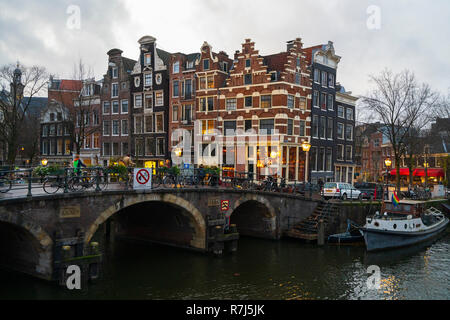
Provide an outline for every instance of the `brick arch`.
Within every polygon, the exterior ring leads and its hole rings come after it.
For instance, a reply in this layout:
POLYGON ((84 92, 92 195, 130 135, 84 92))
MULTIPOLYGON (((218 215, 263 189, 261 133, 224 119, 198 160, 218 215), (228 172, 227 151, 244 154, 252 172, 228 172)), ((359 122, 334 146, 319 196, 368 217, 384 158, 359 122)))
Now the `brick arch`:
POLYGON ((18 215, 4 212, 0 212, 0 222, 11 224, 15 226, 23 229, 34 237, 40 245, 41 249, 45 250, 53 245, 53 241, 46 231, 43 230, 41 226, 36 224, 29 220, 26 216, 22 216, 18 220, 18 215))
POLYGON ((36 276, 40 278, 50 280, 52 276, 52 269, 53 267, 51 263, 53 252, 52 253, 53 245, 53 241, 46 231, 43 230, 41 226, 34 223, 25 216, 18 217, 18 215, 4 212, 0 212, 0 223, 6 225, 10 225, 13 232, 22 232, 30 242, 30 245, 36 256, 29 254, 29 261, 27 262, 34 264, 34 271, 30 268, 17 270, 19 271, 36 276))
POLYGON ((267 218, 272 218, 276 217, 276 213, 275 210, 268 200, 264 197, 260 195, 256 194, 247 194, 243 196, 242 196, 236 201, 234 202, 234 206, 232 211, 231 216, 237 208, 241 205, 245 203, 250 201, 254 201, 259 203, 265 206, 269 215, 267 218))
POLYGON ((198 249, 205 250, 206 248, 206 226, 204 218, 200 211, 196 207, 186 200, 173 194, 165 193, 167 194, 139 194, 133 197, 123 197, 123 205, 118 206, 117 204, 109 207, 101 213, 92 225, 88 228, 85 239, 85 243, 88 244, 97 230, 99 226, 116 213, 125 208, 136 204, 148 202, 158 202, 167 203, 186 210, 194 221, 194 228, 195 232, 192 240, 191 241, 191 246, 198 249))

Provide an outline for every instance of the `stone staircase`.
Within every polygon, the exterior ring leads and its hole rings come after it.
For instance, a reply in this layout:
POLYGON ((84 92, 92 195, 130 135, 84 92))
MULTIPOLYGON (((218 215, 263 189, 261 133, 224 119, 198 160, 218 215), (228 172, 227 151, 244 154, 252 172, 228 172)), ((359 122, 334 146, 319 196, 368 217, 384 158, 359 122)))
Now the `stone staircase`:
POLYGON ((338 208, 334 202, 328 201, 321 201, 317 206, 312 214, 307 218, 303 220, 294 226, 286 232, 286 236, 294 238, 312 241, 316 241, 318 239, 319 225, 319 221, 323 220, 324 226, 332 219, 336 216, 338 212, 338 208))

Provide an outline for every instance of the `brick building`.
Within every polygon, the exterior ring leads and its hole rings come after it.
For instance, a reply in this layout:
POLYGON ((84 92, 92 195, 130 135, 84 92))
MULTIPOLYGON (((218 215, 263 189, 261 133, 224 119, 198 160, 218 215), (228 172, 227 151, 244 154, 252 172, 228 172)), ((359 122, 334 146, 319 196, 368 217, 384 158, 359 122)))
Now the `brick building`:
POLYGON ((48 106, 42 111, 40 120, 41 124, 40 143, 40 157, 47 159, 49 164, 58 164, 63 166, 71 163, 72 159, 72 153, 73 149, 75 120, 74 117, 75 112, 74 105, 74 100, 79 97, 83 86, 83 82, 79 80, 70 80, 50 78, 48 88, 48 106))
POLYGON ((169 124, 169 130, 168 135, 169 139, 169 153, 175 150, 180 157, 184 156, 177 146, 183 143, 183 138, 190 139, 190 151, 186 150, 189 154, 189 159, 194 159, 194 148, 193 144, 195 115, 196 105, 196 67, 199 63, 200 57, 200 53, 185 54, 181 53, 175 53, 170 58, 169 71, 170 69, 170 101, 169 124), (190 134, 182 138, 183 133, 178 133, 176 129, 184 129, 190 134))
POLYGON ((236 51, 232 62, 224 52, 216 54, 211 51, 211 47, 205 42, 201 49, 201 57, 197 69, 197 110, 196 114, 198 122, 196 147, 199 155, 209 155, 210 157, 200 157, 197 164, 218 165, 231 172, 252 172, 258 177, 270 174, 284 177, 289 181, 304 180, 305 153, 301 149, 302 141, 309 141, 310 117, 309 103, 311 83, 301 39, 289 41, 285 52, 264 57, 260 55, 251 39, 246 39, 240 51, 236 51))
POLYGON ((149 36, 143 36, 138 42, 140 45, 140 52, 138 61, 134 65, 134 67, 131 73, 131 102, 130 107, 132 115, 132 153, 138 166, 147 167, 156 167, 163 166, 170 158, 168 147, 169 135, 168 137, 169 127, 169 62, 171 54, 156 47, 156 38, 149 36))
POLYGON ((103 78, 103 84, 101 94, 101 123, 102 127, 101 144, 102 150, 100 160, 103 165, 108 166, 111 160, 116 160, 120 157, 129 154, 131 149, 130 118, 131 113, 130 92, 130 76, 136 61, 122 56, 122 50, 118 49, 111 49, 108 53, 108 67, 107 72, 103 78))

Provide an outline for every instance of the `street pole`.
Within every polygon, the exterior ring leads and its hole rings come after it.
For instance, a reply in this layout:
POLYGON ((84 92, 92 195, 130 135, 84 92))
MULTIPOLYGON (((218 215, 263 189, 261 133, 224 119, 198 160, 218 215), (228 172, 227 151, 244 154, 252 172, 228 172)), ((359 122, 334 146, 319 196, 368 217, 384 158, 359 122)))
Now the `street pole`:
POLYGON ((308 169, 309 155, 309 151, 306 151, 305 168, 305 174, 304 178, 305 186, 308 181, 308 169))

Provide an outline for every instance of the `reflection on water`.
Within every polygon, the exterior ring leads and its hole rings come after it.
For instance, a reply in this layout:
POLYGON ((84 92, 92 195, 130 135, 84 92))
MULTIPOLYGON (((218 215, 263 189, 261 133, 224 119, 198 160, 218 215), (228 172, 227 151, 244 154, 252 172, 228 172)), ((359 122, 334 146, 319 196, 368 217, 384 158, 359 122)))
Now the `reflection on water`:
POLYGON ((237 253, 218 258, 174 248, 154 245, 147 245, 117 241, 113 249, 107 251, 104 277, 100 282, 81 291, 70 291, 46 282, 9 272, 3 272, 0 276, 0 299, 7 299, 390 299, 450 299, 449 287, 450 277, 449 265, 450 237, 447 233, 439 241, 416 247, 376 253, 367 253, 363 247, 345 247, 331 246, 319 247, 289 240, 272 241, 244 238, 240 239, 237 253), (381 272, 381 286, 379 290, 367 289, 367 268, 371 265, 379 265, 381 272))

